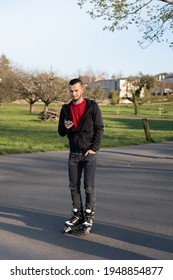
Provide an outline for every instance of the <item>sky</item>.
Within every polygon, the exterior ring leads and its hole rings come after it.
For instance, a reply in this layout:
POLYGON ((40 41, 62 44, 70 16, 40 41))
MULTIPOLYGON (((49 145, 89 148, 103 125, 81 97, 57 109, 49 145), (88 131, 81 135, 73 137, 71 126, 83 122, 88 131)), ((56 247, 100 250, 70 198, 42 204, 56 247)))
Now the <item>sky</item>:
POLYGON ((103 31, 104 22, 100 19, 95 21, 87 14, 85 8, 81 9, 77 4, 77 0, 0 0, 0 55, 5 54, 12 64, 27 71, 53 71, 64 77, 73 78, 83 74, 90 73, 98 75, 104 72, 109 79, 112 75, 126 77, 139 74, 140 71, 144 74, 154 75, 165 72, 169 73, 173 73, 173 50, 169 48, 166 43, 155 43, 151 45, 146 49, 142 49, 137 42, 142 37, 135 27, 127 31, 116 31, 113 33, 109 31, 103 31))

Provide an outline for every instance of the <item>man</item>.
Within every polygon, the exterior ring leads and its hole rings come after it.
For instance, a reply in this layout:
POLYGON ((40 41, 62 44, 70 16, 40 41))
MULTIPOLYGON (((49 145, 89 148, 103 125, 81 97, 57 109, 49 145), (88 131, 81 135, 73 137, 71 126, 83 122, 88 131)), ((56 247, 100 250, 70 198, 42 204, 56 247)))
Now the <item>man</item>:
POLYGON ((103 132, 103 122, 100 110, 96 102, 83 98, 84 88, 82 81, 77 78, 71 80, 69 83, 69 91, 71 99, 70 103, 63 105, 60 114, 58 131, 61 136, 67 136, 69 140, 69 144, 70 150, 68 163, 69 183, 73 207, 73 211, 71 219, 66 222, 66 226, 72 227, 78 224, 82 223, 86 226, 91 227, 93 223, 96 199, 94 181, 96 166, 97 150, 98 152, 103 132), (81 181, 82 171, 84 174, 85 204, 85 211, 83 211, 83 205, 81 191, 81 181))

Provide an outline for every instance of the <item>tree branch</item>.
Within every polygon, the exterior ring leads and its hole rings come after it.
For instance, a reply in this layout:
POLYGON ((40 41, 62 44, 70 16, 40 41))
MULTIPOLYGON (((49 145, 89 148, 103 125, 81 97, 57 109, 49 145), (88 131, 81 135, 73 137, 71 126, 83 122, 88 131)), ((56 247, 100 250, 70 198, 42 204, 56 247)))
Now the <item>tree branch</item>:
POLYGON ((168 4, 173 5, 173 1, 169 0, 158 0, 160 1, 168 4))

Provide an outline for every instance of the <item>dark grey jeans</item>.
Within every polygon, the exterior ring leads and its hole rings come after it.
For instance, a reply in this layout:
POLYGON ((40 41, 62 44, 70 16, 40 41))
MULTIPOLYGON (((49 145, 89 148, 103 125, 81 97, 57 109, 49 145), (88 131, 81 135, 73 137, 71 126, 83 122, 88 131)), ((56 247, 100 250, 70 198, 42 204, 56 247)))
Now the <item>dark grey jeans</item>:
POLYGON ((69 179, 69 186, 70 188, 73 205, 73 207, 79 209, 83 209, 82 197, 81 192, 81 182, 82 174, 84 175, 84 179, 85 199, 85 205, 93 207, 95 210, 96 195, 94 183, 95 174, 97 159, 97 154, 89 154, 86 156, 82 154, 70 152, 69 157, 68 165, 69 179))

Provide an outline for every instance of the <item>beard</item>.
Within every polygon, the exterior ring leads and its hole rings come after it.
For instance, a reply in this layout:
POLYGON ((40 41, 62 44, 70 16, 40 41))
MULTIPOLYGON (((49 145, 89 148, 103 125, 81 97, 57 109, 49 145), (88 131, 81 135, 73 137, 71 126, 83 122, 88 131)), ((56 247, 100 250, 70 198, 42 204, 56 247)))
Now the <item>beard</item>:
POLYGON ((80 101, 81 100, 82 102, 83 98, 81 94, 80 96, 76 97, 72 97, 73 102, 76 103, 80 101))

